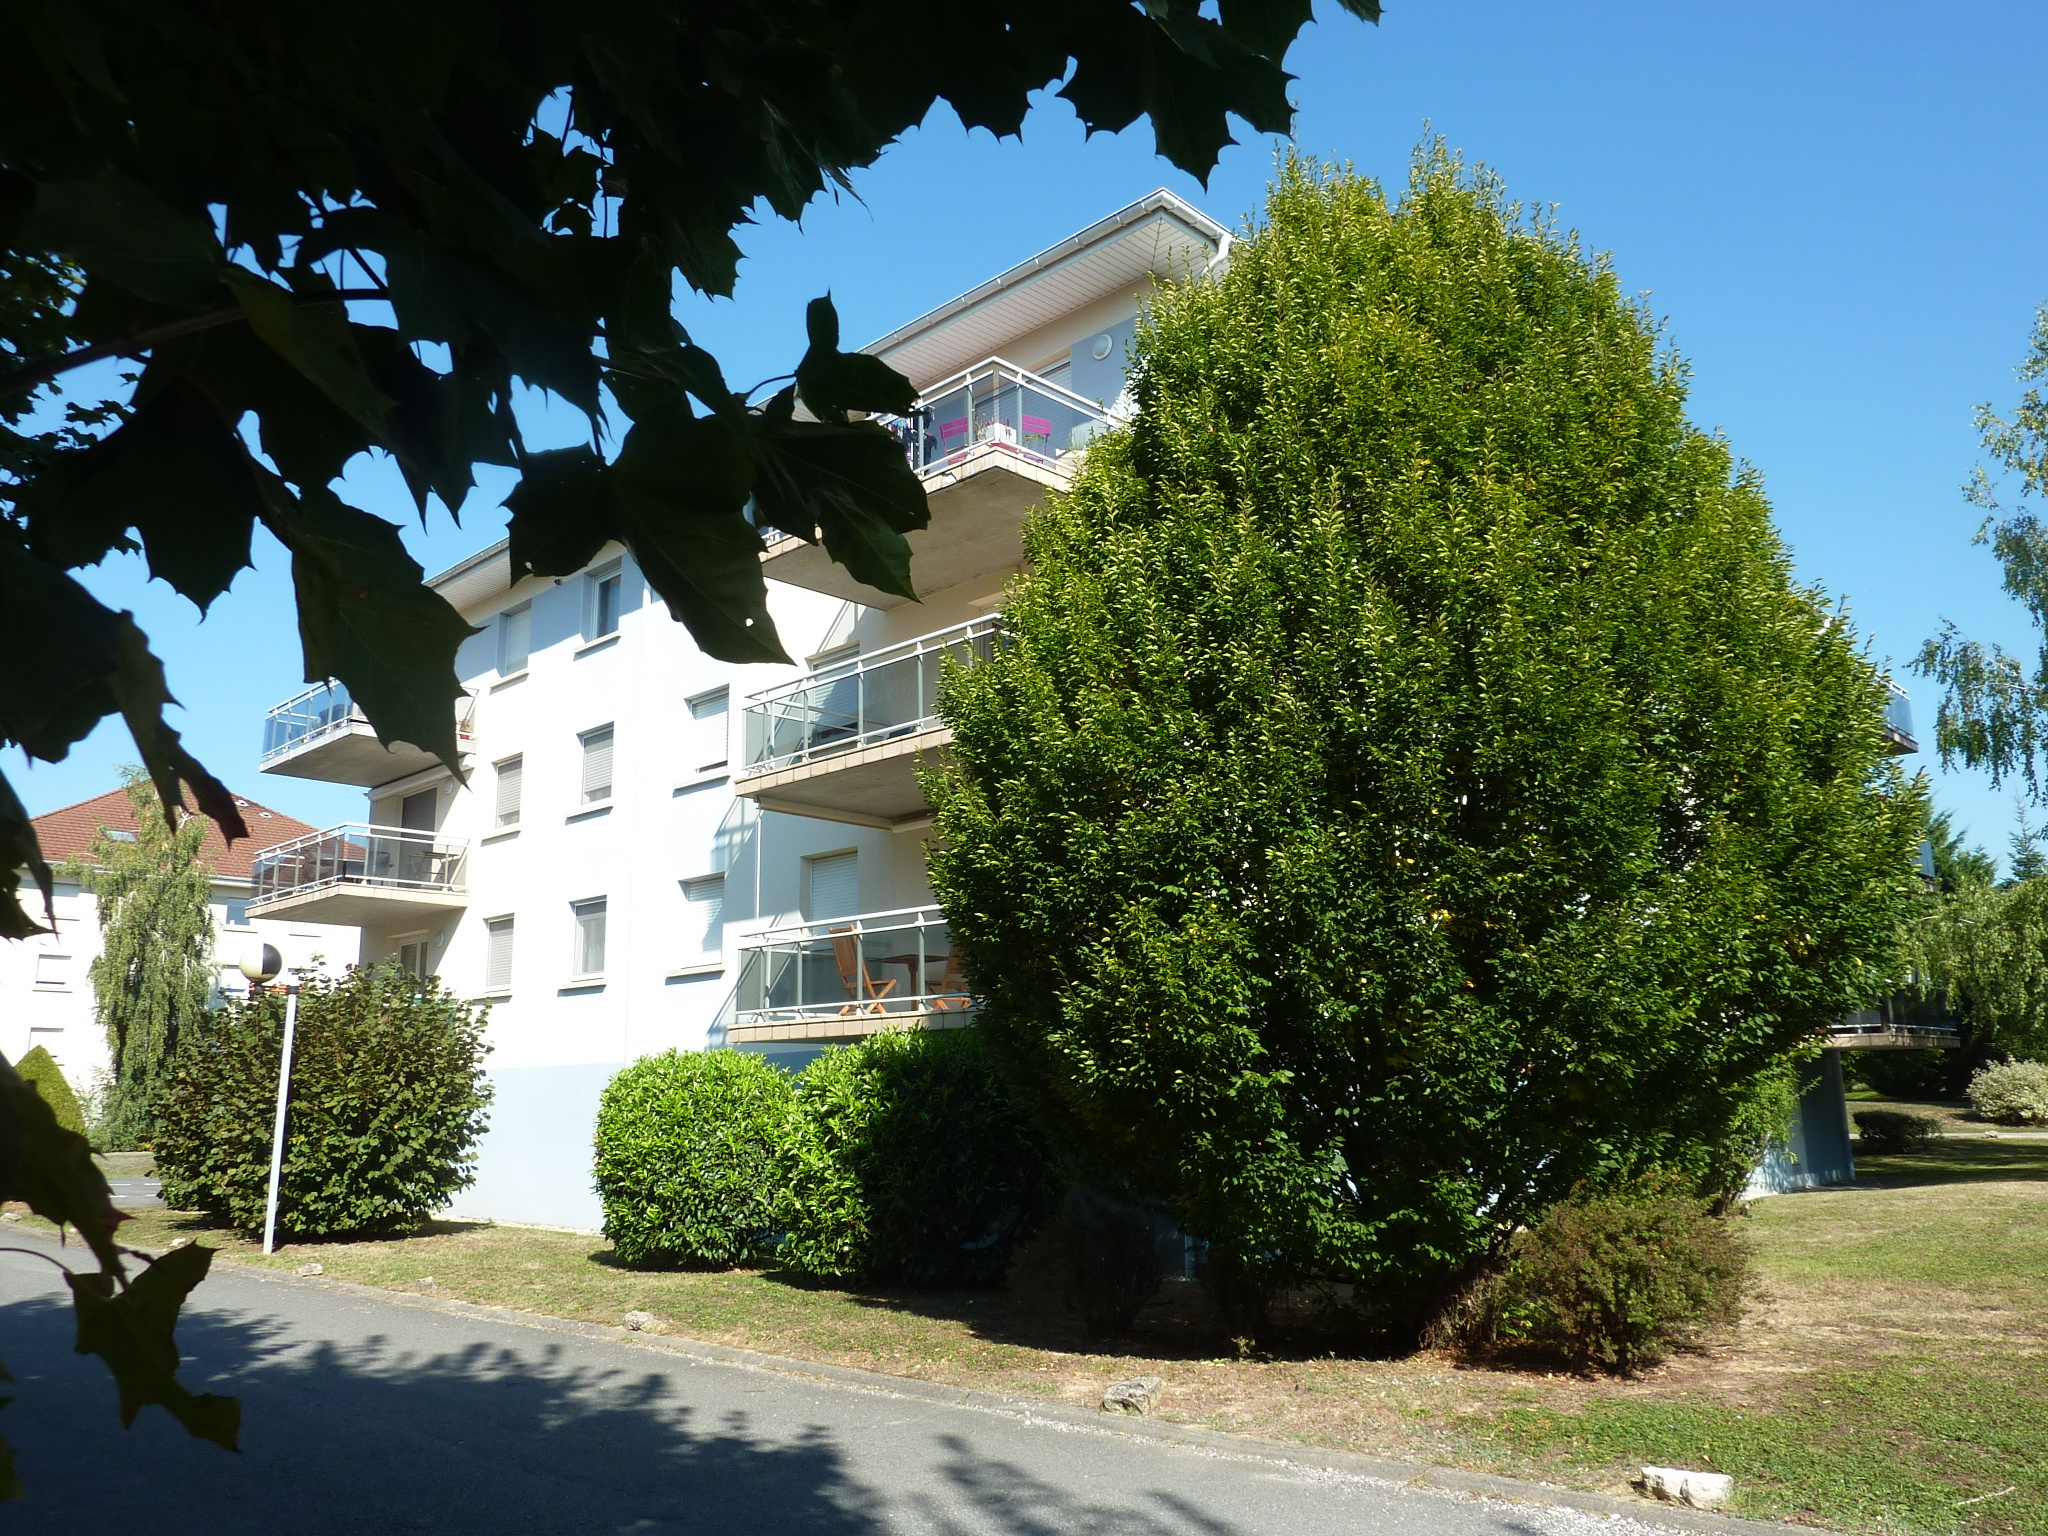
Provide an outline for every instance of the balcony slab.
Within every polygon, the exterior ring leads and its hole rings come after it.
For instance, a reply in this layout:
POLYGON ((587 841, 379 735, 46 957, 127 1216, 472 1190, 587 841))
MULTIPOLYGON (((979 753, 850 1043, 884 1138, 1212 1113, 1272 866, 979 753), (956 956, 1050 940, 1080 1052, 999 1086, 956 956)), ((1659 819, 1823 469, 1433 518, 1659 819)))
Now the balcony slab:
MULTIPOLYGON (((1064 494, 1072 487, 1075 460, 1049 464, 1000 442, 983 443, 921 473, 930 509, 930 525, 909 535, 912 584, 919 598, 1012 569, 1022 561, 1021 531, 1026 515, 1050 494, 1064 494)), ((877 608, 899 607, 906 599, 861 584, 819 546, 786 536, 762 551, 763 571, 771 579, 877 608)))
POLYGON ((974 1020, 975 1011, 972 1007, 899 1012, 885 1015, 862 1015, 764 1023, 735 1023, 727 1027, 727 1046, 734 1047, 793 1042, 836 1042, 853 1040, 882 1033, 918 1029, 948 1029, 964 1027, 974 1020))
POLYGON ((427 921, 465 909, 470 901, 465 891, 435 891, 348 881, 340 881, 250 904, 248 916, 387 930, 405 923, 427 921))
POLYGON ((264 773, 372 788, 425 771, 438 765, 441 760, 433 754, 403 741, 382 745, 367 722, 352 722, 313 737, 301 745, 282 751, 261 766, 264 773))
POLYGON ((931 811, 916 774, 920 756, 940 762, 953 737, 950 727, 940 726, 865 747, 813 758, 806 762, 762 773, 749 773, 734 781, 734 794, 754 799, 765 810, 892 830, 928 817, 931 811))

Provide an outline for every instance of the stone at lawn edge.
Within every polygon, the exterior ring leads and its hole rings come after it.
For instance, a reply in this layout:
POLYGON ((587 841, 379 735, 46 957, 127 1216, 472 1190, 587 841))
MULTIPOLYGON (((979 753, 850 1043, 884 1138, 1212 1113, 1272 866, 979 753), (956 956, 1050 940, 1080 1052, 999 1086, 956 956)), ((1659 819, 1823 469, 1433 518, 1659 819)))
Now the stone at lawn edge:
POLYGON ((1653 1497, 1705 1510, 1723 1508, 1732 1494, 1733 1480, 1728 1474, 1665 1467, 1645 1466, 1642 1470, 1642 1482, 1645 1492, 1653 1497))
POLYGON ((624 1327, 631 1331, 654 1331, 657 1319, 649 1311, 637 1309, 626 1312, 622 1320, 624 1327))
POLYGON ((1113 1384, 1105 1392, 1101 1404, 1103 1411, 1145 1415, 1158 1403, 1163 1383, 1161 1377, 1145 1376, 1130 1379, 1113 1384))
POLYGON ((324 1265, 317 1262, 310 1262, 300 1266, 296 1272, 299 1277, 318 1277, 324 1275, 324 1265))

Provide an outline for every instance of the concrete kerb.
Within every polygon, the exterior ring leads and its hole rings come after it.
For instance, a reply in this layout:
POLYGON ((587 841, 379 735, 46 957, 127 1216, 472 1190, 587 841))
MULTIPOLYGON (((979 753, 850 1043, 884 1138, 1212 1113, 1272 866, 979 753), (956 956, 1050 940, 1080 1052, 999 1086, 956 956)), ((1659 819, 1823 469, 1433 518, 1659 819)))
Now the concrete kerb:
POLYGON ((1071 1404, 1042 1402, 994 1392, 787 1357, 673 1335, 650 1333, 319 1277, 304 1277, 261 1266, 217 1258, 216 1263, 240 1276, 278 1284, 316 1287, 368 1299, 677 1355, 702 1362, 794 1378, 816 1380, 871 1393, 945 1404, 1075 1431, 1176 1445, 1214 1455, 1351 1478, 1437 1495, 1565 1507, 1590 1514, 1717 1536, 1817 1536, 1818 1527, 1749 1519, 1638 1498, 1627 1498, 1411 1461, 1270 1440, 1163 1420, 1114 1416, 1071 1404))

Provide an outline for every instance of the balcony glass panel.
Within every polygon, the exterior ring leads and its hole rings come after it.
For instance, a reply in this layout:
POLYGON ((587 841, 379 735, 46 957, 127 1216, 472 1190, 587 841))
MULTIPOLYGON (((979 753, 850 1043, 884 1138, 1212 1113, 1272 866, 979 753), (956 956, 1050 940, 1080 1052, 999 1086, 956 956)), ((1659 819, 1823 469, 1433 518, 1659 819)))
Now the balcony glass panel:
MULTIPOLYGON (((327 736, 359 725, 367 727, 367 717, 354 703, 346 686, 336 680, 312 687, 271 709, 266 717, 261 762, 267 764, 327 736)), ((466 748, 472 734, 475 700, 472 694, 456 700, 458 742, 466 748)))
POLYGON ((921 472, 940 467, 973 448, 992 444, 1048 464, 1083 446, 1105 425, 1105 413, 1092 402, 1002 359, 990 359, 924 393, 911 415, 878 417, 901 441, 913 468, 921 472))
POLYGON ((744 708, 742 772, 764 772, 797 765, 857 747, 874 745, 938 726, 937 685, 947 658, 966 666, 987 659, 1001 642, 1000 617, 991 615, 846 661, 754 696, 744 708))
POLYGON ((1891 689, 1885 708, 1885 724, 1893 735, 1905 742, 1915 742, 1910 700, 1906 694, 1894 685, 1891 689))
POLYGON ((850 1028, 865 1029, 887 1019, 934 1013, 964 1012, 973 1006, 942 913, 935 907, 832 919, 744 939, 739 946, 739 975, 735 998, 735 1023, 744 1026, 844 1021, 850 1028))
POLYGON ((429 832, 360 824, 345 824, 261 851, 252 864, 253 905, 343 885, 458 894, 465 889, 467 840, 429 832))

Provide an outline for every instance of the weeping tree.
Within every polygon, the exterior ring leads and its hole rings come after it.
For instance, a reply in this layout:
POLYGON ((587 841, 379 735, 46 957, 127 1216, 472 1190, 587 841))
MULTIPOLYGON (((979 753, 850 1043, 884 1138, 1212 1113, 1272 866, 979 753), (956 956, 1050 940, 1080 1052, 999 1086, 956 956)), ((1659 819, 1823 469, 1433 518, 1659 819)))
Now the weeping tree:
POLYGON ((1290 162, 1221 280, 1167 288, 1139 332, 1133 426, 1096 442, 1070 497, 1039 512, 1026 533, 1030 568, 1004 610, 1010 647, 944 684, 956 766, 932 777, 939 829, 932 874, 1000 1056, 1075 1162, 1166 1203, 1209 1248, 1219 1295, 1255 1318, 1272 1288, 1308 1278, 1355 1282, 1389 1326, 1410 1326, 1517 1225, 1579 1184, 1672 1166, 1721 1189, 1744 1176, 1790 1068, 1834 1020, 1894 985, 1923 798, 1884 754, 1884 681, 1839 610, 1793 582, 1757 475, 1686 419, 1687 371, 1607 265, 1438 148, 1421 152, 1403 198, 1348 173, 1290 162))
POLYGON ((90 971, 98 1017, 105 1030, 113 1073, 98 1129, 110 1147, 147 1146, 153 1127, 153 1101, 180 1033, 205 1012, 213 987, 210 871, 198 856, 207 824, 203 817, 183 814, 172 828, 144 771, 129 771, 125 789, 135 809, 135 830, 98 828, 83 860, 69 864, 64 873, 95 895, 103 943, 90 971))

